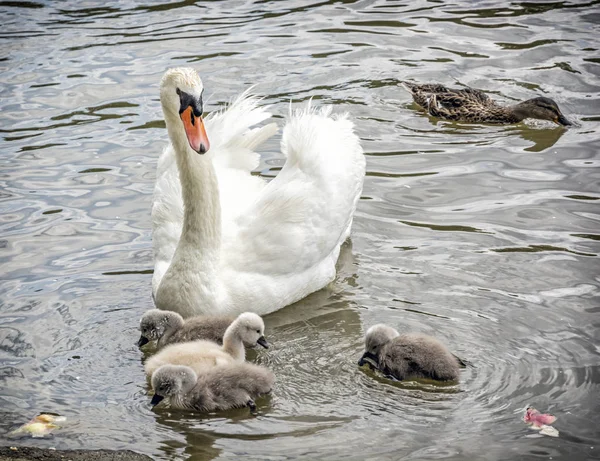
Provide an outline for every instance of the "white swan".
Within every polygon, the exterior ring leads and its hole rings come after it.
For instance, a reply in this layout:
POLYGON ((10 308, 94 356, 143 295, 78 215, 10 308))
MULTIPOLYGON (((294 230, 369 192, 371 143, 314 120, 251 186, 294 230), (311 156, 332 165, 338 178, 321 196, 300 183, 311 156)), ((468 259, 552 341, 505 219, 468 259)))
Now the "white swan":
POLYGON ((332 117, 328 109, 317 111, 309 108, 292 115, 283 132, 282 151, 288 159, 277 177, 267 184, 260 178, 249 173, 258 166, 259 157, 253 150, 276 132, 274 124, 251 129, 271 115, 258 106, 258 100, 244 92, 227 110, 207 117, 205 131, 202 116, 202 82, 195 70, 188 68, 178 68, 166 71, 160 85, 160 99, 171 144, 159 158, 152 210, 153 245, 155 257, 153 294, 158 309, 177 311, 184 317, 201 314, 236 314, 248 310, 263 315, 286 306, 322 288, 335 278, 335 264, 342 244, 349 234, 353 216, 362 188, 365 172, 365 158, 352 124, 345 115, 332 117))

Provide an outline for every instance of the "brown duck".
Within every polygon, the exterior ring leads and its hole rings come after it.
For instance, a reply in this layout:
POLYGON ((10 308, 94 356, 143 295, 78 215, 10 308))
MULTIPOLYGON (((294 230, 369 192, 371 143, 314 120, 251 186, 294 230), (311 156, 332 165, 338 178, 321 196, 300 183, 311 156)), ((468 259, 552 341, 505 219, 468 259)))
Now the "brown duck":
POLYGON ((517 123, 527 118, 531 118, 551 121, 561 125, 567 126, 572 124, 561 112, 555 101, 549 98, 541 97, 530 99, 520 103, 509 106, 501 106, 491 99, 482 91, 468 87, 461 89, 451 89, 439 84, 418 84, 404 81, 400 84, 412 94, 414 101, 432 116, 448 120, 475 123, 508 124, 517 123))

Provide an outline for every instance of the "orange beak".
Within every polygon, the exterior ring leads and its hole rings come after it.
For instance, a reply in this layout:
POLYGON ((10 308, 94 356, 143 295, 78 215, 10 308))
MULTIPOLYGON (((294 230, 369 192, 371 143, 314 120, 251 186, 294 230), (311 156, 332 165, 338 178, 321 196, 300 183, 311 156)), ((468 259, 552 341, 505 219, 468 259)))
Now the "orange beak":
POLYGON ((195 115, 191 106, 189 106, 180 114, 180 118, 182 119, 188 141, 191 148, 196 152, 202 154, 209 150, 210 144, 204 127, 203 118, 195 115))

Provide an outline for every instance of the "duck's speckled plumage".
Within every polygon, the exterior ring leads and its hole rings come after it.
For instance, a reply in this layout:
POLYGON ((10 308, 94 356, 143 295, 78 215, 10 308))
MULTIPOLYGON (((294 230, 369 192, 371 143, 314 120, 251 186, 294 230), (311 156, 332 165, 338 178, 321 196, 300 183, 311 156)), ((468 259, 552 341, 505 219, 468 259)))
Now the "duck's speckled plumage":
POLYGON ((412 94, 414 101, 432 116, 447 120, 475 123, 508 124, 517 123, 527 118, 532 118, 551 121, 563 125, 572 125, 561 112, 556 103, 551 98, 539 97, 509 106, 501 106, 480 90, 470 88, 452 89, 440 84, 419 84, 404 81, 400 84, 412 94))

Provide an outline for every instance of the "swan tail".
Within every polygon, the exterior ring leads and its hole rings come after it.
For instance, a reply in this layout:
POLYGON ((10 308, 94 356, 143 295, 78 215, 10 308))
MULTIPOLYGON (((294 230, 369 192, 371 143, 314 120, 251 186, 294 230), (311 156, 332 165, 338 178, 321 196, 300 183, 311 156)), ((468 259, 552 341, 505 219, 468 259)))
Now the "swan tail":
POLYGON ((332 114, 332 106, 327 106, 319 108, 313 107, 310 101, 305 108, 293 111, 289 121, 284 130, 282 138, 281 149, 291 162, 298 162, 300 167, 311 165, 318 171, 325 171, 322 162, 331 164, 339 158, 356 157, 363 161, 362 150, 358 136, 354 132, 354 125, 346 113, 332 114))
POLYGON ((294 164, 305 174, 311 177, 322 193, 329 198, 330 215, 327 219, 332 223, 331 228, 335 228, 340 232, 334 247, 338 247, 349 237, 352 221, 352 217, 361 193, 366 169, 366 160, 358 137, 354 131, 354 125, 347 113, 332 114, 332 107, 314 108, 309 104, 306 108, 296 111, 283 131, 282 150, 287 153, 289 163, 294 164))
POLYGON ((415 87, 415 85, 405 81, 400 81, 400 86, 408 92, 412 94, 415 87))

